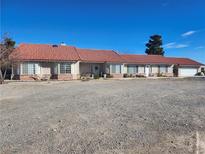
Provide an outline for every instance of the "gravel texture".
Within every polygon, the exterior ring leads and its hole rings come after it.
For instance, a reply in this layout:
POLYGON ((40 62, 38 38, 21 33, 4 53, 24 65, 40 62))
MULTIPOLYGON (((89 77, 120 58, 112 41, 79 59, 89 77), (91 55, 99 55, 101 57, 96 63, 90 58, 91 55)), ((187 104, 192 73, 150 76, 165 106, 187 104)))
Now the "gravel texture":
POLYGON ((83 82, 79 81, 61 82, 16 82, 0 85, 0 153, 10 154, 11 153, 36 154, 51 153, 49 154, 67 153, 76 154, 80 153, 97 154, 107 154, 111 153, 118 154, 133 154, 140 153, 161 154, 171 153, 178 154, 190 154, 195 153, 200 154, 205 152, 205 80, 186 80, 182 79, 176 80, 143 80, 110 80, 106 81, 102 80, 83 82))

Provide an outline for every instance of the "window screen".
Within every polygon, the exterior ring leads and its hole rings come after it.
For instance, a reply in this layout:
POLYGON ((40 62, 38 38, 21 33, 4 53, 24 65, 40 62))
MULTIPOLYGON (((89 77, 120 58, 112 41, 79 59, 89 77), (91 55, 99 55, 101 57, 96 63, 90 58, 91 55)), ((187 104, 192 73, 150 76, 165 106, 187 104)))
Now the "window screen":
POLYGON ((120 74, 121 72, 121 65, 116 64, 112 64, 110 65, 111 69, 111 73, 113 73, 120 74))
POLYGON ((22 66, 22 74, 29 75, 36 74, 35 67, 35 63, 23 63, 22 66))
POLYGON ((61 63, 60 66, 60 74, 72 73, 71 72, 71 64, 69 63, 61 63))
POLYGON ((138 73, 138 67, 135 65, 128 65, 127 68, 128 74, 134 74, 138 73))

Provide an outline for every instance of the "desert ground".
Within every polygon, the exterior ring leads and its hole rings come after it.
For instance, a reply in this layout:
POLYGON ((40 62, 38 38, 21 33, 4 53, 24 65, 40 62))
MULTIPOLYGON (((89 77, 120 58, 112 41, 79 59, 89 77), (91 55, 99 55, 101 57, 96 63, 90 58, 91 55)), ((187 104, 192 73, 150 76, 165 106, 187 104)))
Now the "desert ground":
POLYGON ((42 154, 46 153, 55 154, 65 153, 78 154, 84 153, 89 154, 138 154, 136 153, 145 154, 166 154, 170 153, 177 154, 200 154, 205 152, 205 80, 185 79, 158 80, 137 79, 133 80, 98 80, 82 82, 83 81, 72 81, 28 82, 11 82, 7 84, 0 85, 0 154, 10 154, 14 153, 21 154, 42 154))

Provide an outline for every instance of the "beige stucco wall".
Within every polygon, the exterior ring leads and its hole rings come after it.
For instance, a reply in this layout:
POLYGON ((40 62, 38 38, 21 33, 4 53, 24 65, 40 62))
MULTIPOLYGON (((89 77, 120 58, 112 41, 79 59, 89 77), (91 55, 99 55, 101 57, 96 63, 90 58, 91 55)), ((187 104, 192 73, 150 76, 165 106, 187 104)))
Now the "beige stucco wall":
POLYGON ((73 79, 77 79, 80 78, 80 62, 78 61, 76 62, 71 64, 71 74, 73 75, 73 79))
POLYGON ((51 69, 49 64, 47 63, 41 63, 39 67, 40 67, 40 74, 42 75, 47 74, 51 74, 51 69))
POLYGON ((143 66, 138 66, 138 73, 145 73, 145 67, 143 66))
POLYGON ((151 70, 152 72, 150 73, 158 73, 159 71, 159 67, 157 66, 151 66, 152 69, 151 70))
POLYGON ((127 67, 123 64, 121 66, 121 74, 124 74, 126 71, 127 67))
POLYGON ((127 69, 127 65, 123 65, 122 68, 122 73, 125 74, 126 74, 128 70, 127 69))

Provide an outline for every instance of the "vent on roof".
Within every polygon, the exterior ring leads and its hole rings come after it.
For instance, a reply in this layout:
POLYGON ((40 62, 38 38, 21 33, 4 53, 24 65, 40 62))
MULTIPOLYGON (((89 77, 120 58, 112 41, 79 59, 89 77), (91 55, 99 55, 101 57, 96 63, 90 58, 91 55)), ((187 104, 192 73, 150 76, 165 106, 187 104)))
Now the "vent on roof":
POLYGON ((66 46, 66 43, 62 42, 61 43, 60 45, 62 46, 66 46))
POLYGON ((58 47, 58 45, 52 45, 52 47, 58 47))

